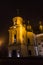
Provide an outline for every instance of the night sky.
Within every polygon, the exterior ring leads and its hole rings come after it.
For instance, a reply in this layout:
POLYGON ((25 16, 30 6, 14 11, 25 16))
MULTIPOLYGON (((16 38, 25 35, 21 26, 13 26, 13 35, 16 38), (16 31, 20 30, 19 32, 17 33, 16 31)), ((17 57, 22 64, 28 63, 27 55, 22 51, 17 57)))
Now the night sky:
POLYGON ((0 38, 3 37, 5 38, 8 43, 8 39, 7 41, 8 37, 8 30, 11 25, 12 27, 12 18, 16 16, 17 16, 17 9, 19 9, 19 16, 23 17, 25 20, 30 20, 32 22, 30 22, 34 29, 35 27, 37 29, 38 24, 39 20, 42 20, 42 24, 43 22, 43 2, 31 2, 33 1, 29 2, 31 1, 28 2, 24 1, 24 2, 20 0, 21 1, 12 1, 8 0, 10 1, 7 1, 3 2, 5 1, 0 2, 0 38), (34 26, 33 27, 33 25, 34 25, 34 26))

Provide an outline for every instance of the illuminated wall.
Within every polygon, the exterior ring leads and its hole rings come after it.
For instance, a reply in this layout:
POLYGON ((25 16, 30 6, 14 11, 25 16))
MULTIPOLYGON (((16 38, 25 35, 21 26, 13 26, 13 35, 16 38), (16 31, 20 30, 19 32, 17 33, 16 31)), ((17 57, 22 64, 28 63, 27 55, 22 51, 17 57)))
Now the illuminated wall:
MULTIPOLYGON (((31 25, 29 26, 27 26, 27 29, 30 29, 31 31, 31 32, 26 30, 26 29, 26 25, 24 24, 23 26, 23 19, 20 17, 14 17, 13 20, 13 26, 9 28, 8 32, 9 30, 9 45, 11 45, 15 44, 16 41, 16 44, 21 44, 20 48, 21 46, 21 55, 24 57, 28 56, 28 52, 29 48, 31 50, 33 56, 34 54, 34 52, 33 53, 32 51, 34 51, 33 44, 34 44, 34 32, 33 34, 31 25), (30 42, 29 44, 30 46, 29 45, 27 49, 27 46, 28 42, 27 42, 29 38, 30 42), (32 46, 31 47, 31 45, 32 45, 32 46)), ((12 49, 13 49, 13 48, 12 47, 12 49)))

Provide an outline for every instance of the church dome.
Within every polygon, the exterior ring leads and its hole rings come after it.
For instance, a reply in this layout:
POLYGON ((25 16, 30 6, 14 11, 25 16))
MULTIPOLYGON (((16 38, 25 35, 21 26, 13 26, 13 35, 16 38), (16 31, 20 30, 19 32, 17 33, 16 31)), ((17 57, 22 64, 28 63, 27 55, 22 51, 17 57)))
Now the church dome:
POLYGON ((13 20, 14 25, 17 24, 18 24, 18 25, 23 23, 23 18, 21 17, 14 17, 13 20))

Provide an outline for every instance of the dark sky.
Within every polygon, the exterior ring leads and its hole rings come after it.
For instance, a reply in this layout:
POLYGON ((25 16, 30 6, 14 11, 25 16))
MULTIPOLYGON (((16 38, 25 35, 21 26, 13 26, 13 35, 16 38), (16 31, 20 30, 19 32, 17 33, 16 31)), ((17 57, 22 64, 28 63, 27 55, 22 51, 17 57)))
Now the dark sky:
POLYGON ((11 0, 4 2, 5 1, 1 1, 0 4, 0 37, 3 36, 1 37, 5 36, 7 39, 8 30, 9 28, 12 24, 12 18, 16 16, 17 16, 17 9, 19 9, 19 16, 23 17, 24 19, 31 20, 31 24, 34 24, 34 27, 35 25, 37 29, 38 21, 41 20, 42 20, 43 23, 43 2, 37 2, 27 1, 29 2, 24 1, 24 2, 20 0, 21 1, 12 1, 14 0, 10 1, 11 0))

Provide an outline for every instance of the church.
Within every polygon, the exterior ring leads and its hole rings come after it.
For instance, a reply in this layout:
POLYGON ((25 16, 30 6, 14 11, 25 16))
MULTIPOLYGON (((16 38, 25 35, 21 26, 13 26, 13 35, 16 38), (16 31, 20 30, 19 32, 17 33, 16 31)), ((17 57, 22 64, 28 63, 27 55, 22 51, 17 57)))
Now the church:
MULTIPOLYGON (((13 18, 12 17, 13 25, 11 27, 10 26, 8 31, 9 33, 9 39, 8 52, 8 57, 23 57, 36 56, 41 55, 38 50, 39 46, 38 44, 39 42, 39 38, 37 37, 39 37, 42 36, 41 39, 43 44, 43 34, 42 35, 38 34, 37 35, 34 33, 33 32, 32 27, 29 23, 29 22, 28 20, 28 25, 24 24, 24 21, 22 17, 18 16, 13 18), (36 41, 37 41, 37 42, 36 43, 36 41), (40 36, 39 36, 39 35, 40 35, 40 36)), ((41 44, 41 43, 40 42, 40 44, 41 44)), ((43 53, 42 54, 43 56, 43 53)))

